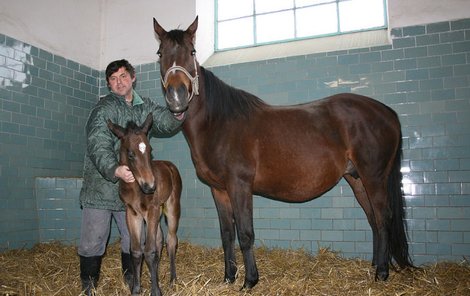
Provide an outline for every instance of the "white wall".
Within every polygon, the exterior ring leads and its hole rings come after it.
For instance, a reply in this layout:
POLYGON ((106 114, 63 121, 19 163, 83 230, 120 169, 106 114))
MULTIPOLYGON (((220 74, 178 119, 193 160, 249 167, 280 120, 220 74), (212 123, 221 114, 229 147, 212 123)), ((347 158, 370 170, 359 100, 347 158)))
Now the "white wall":
POLYGON ((0 33, 14 38, 50 52, 89 66, 96 69, 100 58, 100 20, 102 12, 102 1, 90 0, 42 0, 38 1, 32 0, 0 0, 0 33))
MULTIPOLYGON (((196 47, 199 61, 203 62, 213 53, 214 35, 213 23, 214 11, 214 0, 78 0, 0 0, 0 32, 6 35, 98 70, 104 69, 109 62, 115 59, 126 58, 133 64, 143 64, 155 61, 158 44, 153 31, 152 17, 155 17, 166 30, 177 28, 186 29, 199 14, 199 26, 196 47)), ((388 0, 390 28, 465 18, 470 18, 470 0, 388 0)))
MULTIPOLYGON (((133 64, 141 64, 155 61, 158 44, 153 32, 153 16, 168 30, 175 28, 185 28, 190 25, 196 15, 196 5, 194 0, 95 0, 0 0, 0 33, 4 34, 66 58, 99 70, 104 69, 109 62, 116 59, 127 58, 133 64)), ((201 2, 213 3, 213 0, 201 0, 201 2)), ((205 29, 203 25, 201 31, 205 29)))
POLYGON ((104 0, 105 10, 102 17, 101 51, 100 58, 99 69, 104 69, 108 63, 114 60, 124 58, 128 59, 133 64, 142 64, 152 62, 157 59, 156 53, 158 48, 158 42, 155 36, 153 26, 153 17, 167 30, 178 28, 185 29, 191 24, 195 17, 195 4, 193 0, 135 0, 131 1, 125 0, 104 0))
POLYGON ((470 0, 388 0, 389 18, 389 27, 392 28, 431 23, 443 21, 462 19, 470 17, 470 0))

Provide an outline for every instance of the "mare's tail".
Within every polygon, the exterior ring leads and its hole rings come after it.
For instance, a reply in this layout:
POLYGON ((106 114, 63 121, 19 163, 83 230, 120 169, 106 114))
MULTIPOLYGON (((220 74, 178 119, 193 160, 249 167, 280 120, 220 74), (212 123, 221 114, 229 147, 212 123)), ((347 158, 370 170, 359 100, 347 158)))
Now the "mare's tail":
POLYGON ((402 138, 400 133, 400 143, 395 158, 392 170, 389 176, 388 185, 388 200, 392 218, 388 226, 389 247, 390 261, 393 265, 393 260, 398 264, 400 268, 413 267, 412 261, 409 254, 408 248, 407 235, 406 233, 407 227, 405 219, 405 201, 402 190, 402 176, 401 169, 402 147, 402 138))

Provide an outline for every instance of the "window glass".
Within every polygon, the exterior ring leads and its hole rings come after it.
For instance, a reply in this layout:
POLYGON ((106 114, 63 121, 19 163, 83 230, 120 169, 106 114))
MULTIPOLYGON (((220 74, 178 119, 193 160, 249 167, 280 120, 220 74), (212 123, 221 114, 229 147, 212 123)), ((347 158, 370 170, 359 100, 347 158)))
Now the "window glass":
POLYGON ((228 21, 220 22, 218 28, 218 48, 221 49, 238 47, 250 45, 254 45, 253 22, 253 17, 242 18, 228 21))
POLYGON ((255 3, 255 12, 258 14, 269 12, 282 11, 280 10, 292 9, 294 6, 294 0, 256 0, 255 3))
POLYGON ((297 37, 306 37, 310 36, 319 35, 331 34, 337 32, 338 26, 336 4, 332 3, 334 4, 329 4, 314 6, 298 9, 296 13, 297 18, 296 23, 297 37))
POLYGON ((233 48, 253 46, 268 43, 289 41, 299 39, 312 38, 318 36, 340 34, 348 32, 381 28, 386 28, 386 21, 385 0, 235 0, 216 0, 216 50, 223 50, 233 48))
POLYGON ((295 0, 295 6, 298 7, 308 6, 310 5, 319 4, 337 2, 334 0, 295 0))
POLYGON ((378 27, 384 26, 384 21, 383 0, 350 0, 348 1, 343 1, 339 3, 339 7, 340 25, 341 31, 349 31, 360 30, 365 28, 369 28, 378 27))
POLYGON ((219 21, 224 20, 236 18, 240 17, 253 15, 253 0, 235 0, 237 1, 229 0, 217 0, 217 13, 219 21))
POLYGON ((293 10, 284 11, 275 13, 259 15, 256 19, 256 32, 257 42, 262 43, 282 40, 291 39, 295 37, 294 26, 294 15, 293 10))

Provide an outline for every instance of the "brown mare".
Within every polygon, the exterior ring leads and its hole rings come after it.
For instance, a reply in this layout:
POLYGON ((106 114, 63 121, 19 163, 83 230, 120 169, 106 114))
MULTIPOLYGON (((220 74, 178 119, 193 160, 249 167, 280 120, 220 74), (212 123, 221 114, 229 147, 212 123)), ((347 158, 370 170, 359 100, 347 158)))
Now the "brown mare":
POLYGON ((376 279, 386 280, 389 274, 389 265, 395 262, 402 268, 412 266, 408 251, 404 220, 404 200, 401 189, 401 127, 396 113, 383 104, 370 98, 354 94, 340 94, 312 102, 293 106, 271 106, 253 95, 225 84, 212 73, 198 64, 195 55, 195 35, 198 23, 197 19, 185 30, 165 31, 154 18, 154 29, 160 41, 158 52, 163 91, 168 106, 175 116, 185 116, 183 132, 189 144, 194 165, 199 178, 210 186, 218 213, 225 260, 225 281, 233 282, 236 275, 236 264, 234 248, 236 233, 243 256, 246 273, 243 287, 250 288, 256 285, 259 278, 253 250, 255 236, 253 228, 253 194, 287 202, 305 202, 321 195, 336 185, 343 176, 347 180, 366 215, 373 232, 373 263, 376 267, 376 279))
POLYGON ((125 128, 108 121, 108 127, 120 140, 120 164, 128 166, 134 175, 136 181, 132 183, 120 182, 120 197, 126 205, 126 219, 129 230, 131 241, 132 264, 134 277, 130 287, 132 295, 139 295, 141 288, 140 280, 143 256, 150 272, 151 284, 151 295, 161 295, 158 280, 158 267, 163 246, 163 235, 160 223, 161 215, 165 214, 168 228, 167 242, 166 246, 170 262, 171 277, 169 282, 173 283, 176 278, 176 271, 175 260, 177 244, 177 232, 180 215, 180 199, 182 188, 182 184, 179 172, 173 162, 152 160, 151 147, 147 135, 153 121, 152 114, 149 114, 142 126, 138 126, 133 122, 129 122, 125 128), (145 246, 142 250, 141 242, 142 230, 144 220, 146 224, 145 246))

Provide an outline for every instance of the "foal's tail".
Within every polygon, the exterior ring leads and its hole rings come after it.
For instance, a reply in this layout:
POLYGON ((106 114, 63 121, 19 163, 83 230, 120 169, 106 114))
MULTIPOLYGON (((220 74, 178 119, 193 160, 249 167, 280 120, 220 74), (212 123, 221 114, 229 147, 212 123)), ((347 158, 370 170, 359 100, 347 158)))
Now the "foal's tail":
POLYGON ((389 206, 392 218, 388 226, 389 245, 390 263, 392 263, 393 258, 400 268, 413 267, 412 261, 409 254, 406 231, 407 227, 405 219, 405 202, 402 190, 402 175, 401 171, 402 145, 402 138, 400 133, 400 140, 399 145, 391 172, 389 176, 388 185, 389 206))

